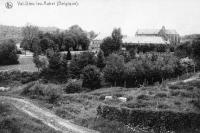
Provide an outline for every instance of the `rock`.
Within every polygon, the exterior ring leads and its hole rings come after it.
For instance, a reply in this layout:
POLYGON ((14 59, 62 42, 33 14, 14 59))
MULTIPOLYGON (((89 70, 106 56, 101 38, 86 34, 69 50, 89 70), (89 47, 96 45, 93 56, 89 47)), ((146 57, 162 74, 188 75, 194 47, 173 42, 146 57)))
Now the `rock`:
POLYGON ((127 98, 123 97, 118 97, 118 99, 122 102, 126 102, 127 100, 127 98))
POLYGON ((10 88, 11 87, 0 87, 0 91, 8 91, 10 88))
POLYGON ((112 100, 114 98, 111 96, 105 96, 105 100, 112 100))

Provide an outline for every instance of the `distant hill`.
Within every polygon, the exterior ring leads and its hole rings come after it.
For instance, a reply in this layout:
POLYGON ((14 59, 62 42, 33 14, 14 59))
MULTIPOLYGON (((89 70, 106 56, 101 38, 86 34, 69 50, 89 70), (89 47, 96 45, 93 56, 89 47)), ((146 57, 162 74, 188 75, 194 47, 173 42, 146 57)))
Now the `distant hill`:
POLYGON ((182 37, 181 41, 184 42, 188 41, 199 40, 200 42, 200 34, 192 34, 190 35, 186 35, 182 37))
POLYGON ((22 28, 21 27, 11 26, 0 25, 0 41, 6 40, 9 39, 14 39, 16 41, 20 41, 22 38, 21 30, 22 28))
MULTIPOLYGON (((21 41, 23 37, 22 36, 22 27, 11 26, 1 25, 0 26, 0 42, 1 42, 8 39, 12 39, 16 41, 16 42, 20 42, 21 41)), ((57 30, 58 29, 60 28, 54 27, 39 27, 40 30, 44 32, 52 32, 57 30)))

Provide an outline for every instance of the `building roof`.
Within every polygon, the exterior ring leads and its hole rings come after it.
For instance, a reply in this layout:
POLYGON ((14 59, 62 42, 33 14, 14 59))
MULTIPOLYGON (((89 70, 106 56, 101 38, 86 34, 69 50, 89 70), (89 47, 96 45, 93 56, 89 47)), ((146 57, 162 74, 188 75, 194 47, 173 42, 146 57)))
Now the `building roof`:
POLYGON ((174 29, 170 30, 165 30, 165 33, 168 34, 179 34, 175 31, 177 30, 172 30, 174 29))
POLYGON ((136 43, 141 44, 170 44, 170 42, 169 41, 165 41, 162 37, 154 36, 137 36, 133 37, 129 37, 123 38, 123 43, 127 43, 138 44, 136 43))
POLYGON ((138 29, 136 32, 136 34, 159 34, 160 29, 138 29))
MULTIPOLYGON (((141 34, 148 35, 149 34, 150 35, 154 34, 152 35, 158 34, 159 34, 159 33, 161 29, 138 29, 136 32, 136 34, 143 35, 141 34)), ((167 34, 179 34, 175 31, 177 30, 171 29, 166 29, 165 32, 167 34)))

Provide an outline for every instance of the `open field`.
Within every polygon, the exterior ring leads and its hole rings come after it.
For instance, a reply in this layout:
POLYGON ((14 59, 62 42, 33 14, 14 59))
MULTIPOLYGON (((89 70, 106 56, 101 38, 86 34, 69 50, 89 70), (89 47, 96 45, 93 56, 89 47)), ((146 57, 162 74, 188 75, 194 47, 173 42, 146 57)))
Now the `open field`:
POLYGON ((36 69, 34 62, 33 64, 33 59, 32 55, 20 55, 19 58, 19 64, 13 65, 0 66, 0 71, 14 71, 12 70, 26 71, 33 72, 38 71, 37 68, 36 69))

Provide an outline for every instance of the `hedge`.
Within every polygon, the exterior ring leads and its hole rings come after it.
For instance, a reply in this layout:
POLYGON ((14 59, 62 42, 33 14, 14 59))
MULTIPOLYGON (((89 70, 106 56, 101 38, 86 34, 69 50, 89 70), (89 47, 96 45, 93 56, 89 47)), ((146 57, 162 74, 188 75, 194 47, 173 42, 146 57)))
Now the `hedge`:
POLYGON ((160 132, 163 128, 167 130, 168 131, 182 131, 186 129, 200 129, 200 115, 199 113, 189 112, 176 112, 167 110, 159 111, 136 109, 131 109, 123 107, 123 108, 109 106, 107 105, 99 105, 97 109, 97 114, 107 119, 112 120, 116 120, 122 122, 126 124, 141 125, 139 126, 149 127, 153 128, 156 132, 160 132))

